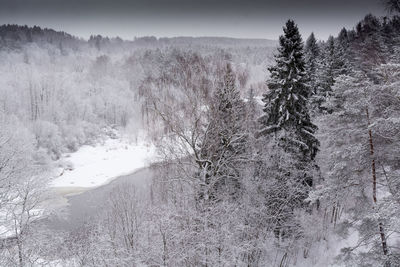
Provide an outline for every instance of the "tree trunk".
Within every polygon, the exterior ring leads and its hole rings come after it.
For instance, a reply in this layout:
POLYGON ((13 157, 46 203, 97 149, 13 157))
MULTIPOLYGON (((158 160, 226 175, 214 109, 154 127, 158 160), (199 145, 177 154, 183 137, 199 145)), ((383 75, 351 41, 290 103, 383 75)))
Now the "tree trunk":
MULTIPOLYGON (((376 189, 377 184, 376 171, 376 167, 374 153, 374 145, 373 141, 372 130, 369 128, 370 124, 369 110, 366 107, 366 112, 368 124, 369 141, 370 147, 370 154, 372 161, 371 163, 373 183, 373 196, 374 206, 378 205, 377 204, 377 187, 376 189)), ((380 222, 379 225, 379 230, 383 252, 386 257, 389 253, 384 229, 382 222, 380 222)), ((386 266, 390 266, 390 262, 388 262, 386 266)))
POLYGON ((17 236, 17 240, 18 254, 19 266, 22 267, 24 266, 23 260, 22 247, 22 243, 19 236, 18 238, 17 236))
MULTIPOLYGON (((373 185, 373 199, 375 205, 377 203, 376 188, 377 183, 376 174, 376 167, 374 155, 374 148, 372 134, 372 130, 368 129, 369 135, 370 153, 372 161, 371 164, 372 171, 373 185)), ((367 113, 368 115, 368 111, 367 109, 367 113)), ((368 125, 369 127, 369 122, 368 125)))

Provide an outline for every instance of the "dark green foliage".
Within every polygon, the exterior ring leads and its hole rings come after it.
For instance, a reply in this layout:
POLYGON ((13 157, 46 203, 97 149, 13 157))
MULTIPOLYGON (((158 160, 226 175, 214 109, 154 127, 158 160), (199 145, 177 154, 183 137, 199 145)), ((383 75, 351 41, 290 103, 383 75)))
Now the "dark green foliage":
POLYGON ((383 0, 385 6, 388 11, 392 13, 400 13, 400 1, 398 0, 383 0))
POLYGON ((280 46, 278 49, 279 53, 276 57, 276 65, 270 68, 271 78, 268 82, 269 91, 264 96, 263 100, 265 103, 264 109, 265 115, 262 119, 263 128, 260 133, 261 135, 280 132, 285 132, 279 138, 280 145, 288 151, 295 152, 300 151, 304 160, 313 160, 318 150, 319 143, 314 134, 317 128, 311 121, 307 105, 307 101, 311 94, 311 90, 307 85, 307 75, 305 69, 305 63, 303 53, 303 43, 297 25, 290 19, 284 28, 284 35, 280 36, 280 46))
POLYGON ((316 168, 314 161, 320 143, 314 135, 317 128, 311 121, 308 109, 308 101, 312 93, 308 83, 308 78, 303 51, 303 43, 297 25, 290 19, 284 28, 284 35, 280 36, 280 45, 276 59, 276 65, 270 68, 271 77, 268 83, 269 90, 263 97, 265 115, 259 119, 263 127, 259 133, 260 152, 255 175, 257 179, 262 180, 265 184, 263 195, 265 195, 265 204, 268 208, 267 212, 271 214, 273 229, 277 238, 292 237, 297 237, 301 227, 296 224, 293 216, 296 209, 305 207, 304 201, 307 197, 310 189, 313 185, 313 172, 316 168))
POLYGON ((58 45, 62 43, 67 46, 75 47, 83 43, 83 41, 67 33, 60 31, 56 31, 52 29, 37 27, 39 26, 28 27, 27 25, 23 26, 13 24, 9 24, 5 25, 0 25, 0 48, 21 48, 23 44, 35 42, 36 44, 41 45, 48 43, 58 45))
POLYGON ((305 51, 305 56, 306 68, 308 75, 310 88, 313 94, 317 94, 318 80, 318 76, 319 62, 318 62, 320 54, 320 50, 313 32, 309 37, 306 42, 305 51))

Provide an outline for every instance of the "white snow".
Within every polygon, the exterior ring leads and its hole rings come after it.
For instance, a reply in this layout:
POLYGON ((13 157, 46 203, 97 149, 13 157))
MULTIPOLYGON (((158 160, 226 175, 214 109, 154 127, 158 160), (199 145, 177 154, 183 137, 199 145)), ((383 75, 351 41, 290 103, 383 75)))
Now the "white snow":
POLYGON ((69 168, 57 168, 55 178, 50 185, 53 187, 78 187, 91 188, 100 186, 109 182, 113 179, 123 175, 129 174, 139 169, 150 165, 151 161, 155 158, 156 154, 154 145, 144 139, 137 141, 132 141, 125 137, 119 137, 115 139, 108 138, 103 142, 93 146, 89 145, 83 146, 76 152, 63 155, 61 160, 66 162, 73 167, 69 168))
MULTIPOLYGON (((26 215, 27 211, 23 212, 20 207, 15 208, 15 206, 12 202, 7 204, 0 209, 0 240, 2 239, 14 237, 16 234, 16 230, 19 234, 20 230, 20 226, 17 223, 20 216, 21 218, 21 214, 25 214, 22 216, 26 219, 26 215), (15 212, 17 217, 15 222, 12 212, 15 212)), ((41 218, 45 211, 39 208, 37 209, 33 209, 29 211, 30 221, 35 221, 41 218)))
POLYGON ((0 224, 0 239, 2 239, 10 237, 14 235, 13 229, 11 223, 8 219, 7 212, 5 209, 1 209, 0 212, 0 219, 1 217, 0 224))

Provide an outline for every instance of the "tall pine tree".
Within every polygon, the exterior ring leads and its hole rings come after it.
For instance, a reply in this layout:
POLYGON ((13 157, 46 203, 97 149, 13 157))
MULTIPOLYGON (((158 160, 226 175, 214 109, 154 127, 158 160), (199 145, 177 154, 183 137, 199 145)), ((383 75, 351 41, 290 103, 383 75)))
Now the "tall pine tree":
POLYGON ((336 39, 332 36, 329 37, 323 48, 322 57, 321 62, 323 63, 319 72, 319 76, 320 86, 314 98, 313 102, 316 103, 318 108, 320 112, 326 111, 325 103, 327 99, 332 93, 332 88, 334 84, 337 77, 348 72, 348 65, 346 57, 347 55, 347 49, 348 45, 346 39, 346 30, 342 31, 338 38, 336 39))
POLYGON ((265 114, 261 119, 263 128, 258 135, 267 135, 273 133, 279 133, 279 144, 288 152, 302 152, 298 154, 302 161, 310 161, 314 159, 318 149, 319 143, 314 134, 317 128, 311 121, 307 105, 308 99, 311 94, 311 90, 307 84, 307 76, 303 51, 303 42, 297 26, 292 20, 288 20, 284 29, 284 35, 280 36, 279 42, 281 46, 278 48, 279 54, 275 56, 276 65, 269 69, 271 76, 268 85, 269 90, 264 96, 263 101, 265 105, 263 110, 265 114))
POLYGON ((313 32, 309 37, 306 42, 305 49, 305 56, 306 70, 308 77, 308 85, 311 91, 310 106, 310 111, 312 115, 319 114, 321 110, 321 104, 323 101, 323 97, 320 96, 320 92, 322 91, 322 86, 323 84, 320 79, 321 69, 323 65, 321 62, 321 51, 313 32))
POLYGON ((208 197, 212 200, 218 200, 227 196, 235 198, 240 194, 241 181, 240 180, 240 167, 243 163, 247 134, 244 128, 245 110, 244 102, 240 99, 240 93, 235 84, 236 77, 230 64, 227 64, 223 78, 219 83, 214 94, 213 102, 210 108, 210 122, 205 140, 202 143, 201 155, 203 159, 208 159, 203 163, 207 164, 206 170, 207 172, 205 184, 208 188, 208 197))
POLYGON ((305 56, 306 68, 309 78, 309 84, 314 95, 317 91, 317 71, 319 66, 318 61, 318 59, 320 55, 320 50, 317 43, 314 33, 312 33, 309 37, 306 42, 305 51, 305 56))
POLYGON ((294 213, 296 209, 304 208, 306 198, 313 184, 313 174, 316 169, 314 161, 320 143, 314 135, 317 128, 311 121, 308 108, 308 100, 312 92, 308 84, 308 78, 303 51, 303 43, 297 25, 290 19, 284 28, 284 35, 280 36, 280 44, 275 66, 269 68, 271 75, 267 85, 269 89, 263 98, 264 106, 264 114, 260 119, 263 128, 257 133, 260 144, 259 161, 255 175, 257 181, 262 181, 259 188, 264 188, 265 202, 269 216, 268 220, 277 238, 300 235, 301 229, 296 225, 294 213), (263 183, 269 186, 263 187, 263 183))
POLYGON ((387 10, 391 13, 400 13, 400 0, 383 0, 383 2, 387 10))

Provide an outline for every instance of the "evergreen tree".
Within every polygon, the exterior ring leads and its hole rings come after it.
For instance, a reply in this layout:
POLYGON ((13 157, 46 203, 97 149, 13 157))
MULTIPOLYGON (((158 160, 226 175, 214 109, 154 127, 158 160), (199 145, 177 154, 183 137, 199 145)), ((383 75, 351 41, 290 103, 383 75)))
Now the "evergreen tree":
POLYGON ((369 14, 360 22, 360 26, 357 31, 357 38, 354 44, 355 61, 357 68, 367 73, 369 78, 377 79, 373 71, 377 66, 386 62, 385 55, 388 52, 388 48, 385 43, 381 31, 383 27, 379 19, 371 14, 369 14))
POLYGON ((335 69, 336 65, 335 50, 335 41, 333 37, 334 36, 330 36, 327 41, 325 45, 323 59, 324 64, 322 76, 321 78, 322 82, 322 87, 320 93, 319 91, 319 95, 325 98, 327 95, 331 94, 332 88, 334 84, 335 76, 336 76, 335 69))
POLYGON ((383 2, 387 10, 392 13, 400 13, 400 0, 383 0, 383 2))
POLYGON ((313 160, 318 150, 319 143, 314 134, 317 128, 311 121, 307 105, 308 99, 311 95, 311 91, 307 84, 307 77, 303 52, 303 43, 297 26, 292 20, 288 20, 284 29, 284 35, 280 36, 280 46, 278 49, 279 53, 276 57, 276 65, 270 68, 271 78, 268 83, 269 90, 264 96, 263 101, 265 105, 263 110, 266 114, 260 119, 264 127, 259 134, 262 135, 273 133, 281 133, 279 140, 280 145, 287 151, 295 152, 300 151, 302 155, 301 158, 306 161, 313 160))
POLYGON ((336 74, 339 75, 344 75, 349 73, 350 71, 350 63, 349 58, 351 57, 349 48, 350 44, 349 36, 348 32, 344 27, 340 32, 336 40, 336 58, 337 62, 336 67, 336 74))
POLYGON ((334 84, 337 77, 342 74, 346 74, 348 71, 348 65, 346 57, 349 55, 347 49, 349 45, 347 40, 347 31, 343 29, 336 40, 333 36, 330 36, 324 46, 321 60, 322 64, 319 75, 320 83, 319 89, 312 101, 317 104, 316 105, 320 111, 326 111, 326 108, 324 104, 329 96, 332 94, 332 88, 334 84))
POLYGON ((201 153, 203 158, 208 160, 209 164, 207 168, 206 184, 209 198, 215 200, 227 195, 237 197, 240 187, 240 168, 245 148, 246 134, 244 128, 245 109, 244 104, 240 97, 240 94, 235 84, 236 79, 230 64, 227 64, 224 77, 217 87, 214 96, 214 101, 210 109, 210 123, 208 133, 205 140, 203 141, 201 153))
POLYGON ((340 45, 340 46, 344 47, 348 47, 349 43, 349 38, 348 33, 346 28, 342 28, 342 29, 339 33, 338 38, 337 36, 338 42, 340 45))
POLYGON ((313 32, 309 37, 306 42, 305 51, 305 57, 306 67, 309 78, 309 84, 314 95, 317 91, 317 78, 318 62, 319 64, 318 59, 320 55, 320 50, 313 32))
POLYGON ((310 101, 310 111, 313 116, 321 112, 321 106, 324 101, 324 97, 321 95, 323 82, 322 84, 320 77, 321 75, 321 69, 324 65, 322 64, 321 57, 321 51, 313 32, 309 37, 306 42, 305 49, 305 55, 306 69, 308 77, 308 84, 310 88, 311 92, 310 101))
POLYGON ((384 42, 388 49, 387 52, 388 54, 385 56, 390 57, 393 53, 393 47, 395 43, 394 37, 393 39, 394 31, 393 27, 392 25, 387 17, 385 17, 384 16, 381 30, 381 34, 383 42, 384 42))
POLYGON ((400 109, 400 99, 395 97, 400 75, 400 66, 393 64, 387 64, 374 70, 379 78, 376 82, 369 79, 365 72, 358 71, 345 75, 339 76, 334 86, 333 94, 327 103, 332 111, 322 119, 320 125, 324 143, 325 153, 321 153, 319 160, 322 171, 325 175, 325 179, 320 186, 319 198, 323 200, 323 207, 331 210, 332 218, 336 220, 341 209, 347 214, 341 227, 358 231, 360 239, 356 247, 343 249, 343 260, 350 261, 352 266, 367 266, 366 262, 375 266, 389 266, 388 261, 392 262, 393 266, 398 266, 400 257, 396 250, 391 251, 391 237, 389 233, 398 231, 399 211, 400 198, 398 192, 400 179, 394 173, 399 171, 400 125, 398 120, 400 109), (368 247, 368 253, 356 249, 362 247, 368 247))
POLYGON ((258 132, 260 148, 255 176, 255 181, 262 181, 269 186, 260 185, 261 190, 265 189, 265 204, 268 208, 267 213, 271 216, 268 220, 275 234, 279 238, 298 235, 301 231, 295 221, 294 211, 305 206, 304 201, 313 184, 313 173, 316 167, 314 159, 318 150, 319 142, 314 135, 317 128, 311 121, 308 109, 308 100, 311 94, 311 90, 307 84, 307 75, 303 52, 303 43, 297 25, 290 19, 284 28, 284 35, 280 36, 280 45, 278 49, 279 53, 276 57, 276 65, 268 69, 271 73, 268 83, 269 90, 264 96, 264 114, 260 119, 263 128, 258 132))

